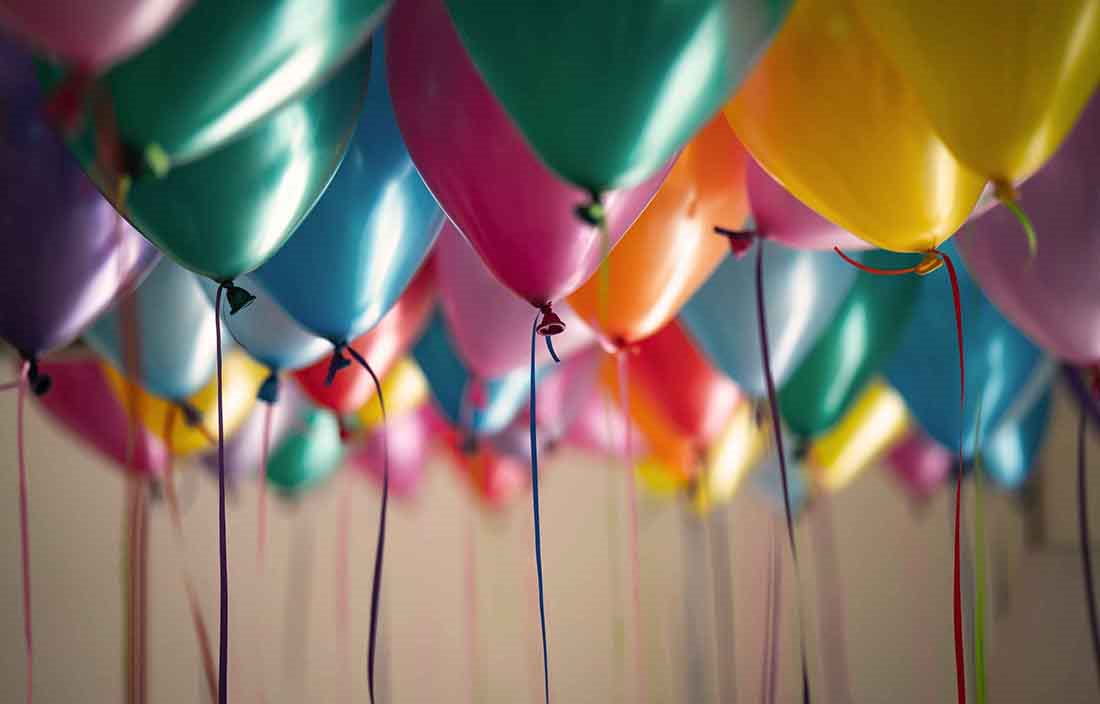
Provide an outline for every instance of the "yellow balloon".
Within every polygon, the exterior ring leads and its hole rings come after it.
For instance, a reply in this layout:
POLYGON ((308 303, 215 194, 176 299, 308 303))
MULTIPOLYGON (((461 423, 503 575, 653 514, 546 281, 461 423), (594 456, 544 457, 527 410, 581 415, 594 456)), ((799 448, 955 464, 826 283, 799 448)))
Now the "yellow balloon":
POLYGON ((960 160, 979 173, 1011 191, 1012 184, 1033 174, 1057 149, 1073 125, 1100 78, 1100 0, 967 0, 958 3, 939 0, 857 0, 857 5, 883 49, 911 82, 938 132, 960 160))
POLYGON ((983 179, 958 162, 938 136, 911 86, 893 66, 871 36, 851 0, 799 0, 771 46, 724 112, 740 139, 757 161, 803 202, 833 222, 872 244, 895 251, 925 252, 949 238, 968 217, 984 187, 983 179))
MULTIPOLYGON (((108 363, 102 363, 102 368, 112 390, 125 408, 129 408, 132 397, 138 419, 154 436, 164 438, 167 446, 175 456, 185 456, 215 446, 218 430, 217 379, 213 379, 203 388, 187 399, 187 403, 198 412, 200 419, 199 427, 193 427, 184 422, 177 403, 154 396, 124 377, 108 363), (164 437, 170 414, 175 414, 170 437, 164 437)), ((228 353, 223 362, 223 409, 225 434, 227 438, 243 423, 254 404, 259 387, 268 374, 267 369, 238 349, 228 353)))
POLYGON ((874 380, 862 394, 853 406, 835 426, 813 442, 808 452, 806 464, 813 483, 824 490, 835 491, 844 487, 862 470, 871 464, 904 435, 908 428, 908 414, 904 401, 898 393, 881 380, 874 380))
POLYGON ((712 505, 727 503, 731 500, 742 481, 756 465, 764 450, 768 445, 770 437, 766 425, 759 425, 756 421, 756 414, 752 404, 744 402, 736 408, 725 428, 708 450, 703 471, 692 502, 698 511, 707 511, 712 505))
POLYGON ((655 497, 666 498, 672 497, 681 492, 687 483, 681 474, 669 468, 656 457, 650 456, 640 461, 634 469, 639 486, 647 493, 655 497))
MULTIPOLYGON (((418 365, 409 358, 403 358, 397 362, 381 380, 382 393, 386 404, 388 415, 393 418, 418 408, 428 397, 428 388, 427 381, 418 365)), ((372 394, 370 400, 362 406, 356 414, 362 429, 368 431, 382 424, 381 408, 377 394, 372 394)))

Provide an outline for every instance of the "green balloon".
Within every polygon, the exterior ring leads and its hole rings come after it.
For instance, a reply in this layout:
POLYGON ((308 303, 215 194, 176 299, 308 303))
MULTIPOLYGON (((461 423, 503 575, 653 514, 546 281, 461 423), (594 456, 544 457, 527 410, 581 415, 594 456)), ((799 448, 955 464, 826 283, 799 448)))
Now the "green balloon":
MULTIPOLYGON (((866 385, 888 359, 907 326, 921 283, 917 275, 887 276, 860 272, 855 283, 830 325, 813 346, 803 361, 779 391, 778 398, 781 415, 796 435, 811 437, 831 428, 845 413, 866 385)), ((874 251, 864 253, 857 258, 869 266, 887 269, 896 269, 914 265, 921 256, 874 251)))
POLYGON ((463 42, 485 80, 543 161, 568 181, 594 192, 638 183, 659 169, 728 99, 783 21, 793 0, 647 0, 578 2, 574 0, 445 0, 463 42))
MULTIPOLYGON (((380 21, 389 3, 385 0, 197 0, 188 11, 149 47, 107 71, 91 94, 109 95, 120 141, 157 173, 194 159, 214 149, 287 102, 325 80, 363 44, 380 21)), ((86 122, 90 125, 94 114, 90 99, 86 122)))
POLYGON ((298 494, 326 479, 339 467, 343 459, 343 447, 340 436, 339 422, 330 411, 313 408, 301 419, 299 427, 293 430, 274 451, 269 460, 266 470, 267 480, 285 494, 298 494))
POLYGON ((222 147, 203 158, 171 170, 162 178, 147 177, 135 180, 125 201, 124 214, 143 235, 186 267, 219 282, 227 282, 260 266, 285 242, 320 197, 340 163, 355 128, 364 97, 369 69, 370 46, 360 50, 340 71, 309 94, 287 104, 222 147))

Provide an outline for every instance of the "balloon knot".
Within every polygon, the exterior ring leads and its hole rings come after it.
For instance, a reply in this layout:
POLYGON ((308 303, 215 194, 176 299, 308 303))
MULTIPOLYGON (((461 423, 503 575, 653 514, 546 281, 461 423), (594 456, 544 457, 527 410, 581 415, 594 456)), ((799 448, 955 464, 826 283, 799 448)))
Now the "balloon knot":
POLYGON ((995 198, 1000 201, 1018 201, 1020 198, 1019 190, 1009 181, 1005 180, 996 180, 993 182, 995 198))
POLYGON ((279 391, 279 380, 277 374, 274 370, 269 370, 269 374, 260 387, 257 394, 258 399, 272 405, 277 402, 279 391))
POLYGON ((928 252, 919 264, 915 268, 915 274, 922 276, 932 273, 942 267, 944 262, 942 256, 936 252, 928 252))
POLYGON ((343 353, 346 343, 337 343, 332 354, 325 381, 325 386, 330 386, 338 372, 347 367, 352 363, 343 353))
POLYGON ((810 439, 804 436, 800 436, 796 440, 793 448, 792 455, 795 460, 799 462, 803 462, 809 453, 811 445, 810 439))
POLYGON ((996 197, 1015 217, 1024 231, 1028 246, 1029 259, 1033 259, 1037 253, 1037 236, 1033 223, 1020 204, 1020 193, 1010 182, 1002 180, 994 181, 994 193, 996 197))
POLYGON ((590 200, 575 207, 575 215, 581 220, 586 223, 593 226, 600 226, 604 224, 606 219, 606 210, 603 204, 601 195, 595 191, 590 191, 590 200))
POLYGON ((230 310, 230 315, 234 315, 249 306, 256 300, 255 296, 245 289, 237 285, 231 280, 221 284, 226 290, 226 297, 230 310))
POLYGON ((752 246, 760 236, 756 231, 751 230, 745 231, 733 230, 725 228, 716 225, 713 229, 716 234, 726 237, 728 239, 731 251, 736 260, 744 257, 752 246))
POLYGON ((1089 378, 1090 388, 1094 397, 1100 399, 1100 363, 1089 366, 1087 372, 1089 378))
POLYGON ((31 390, 36 396, 42 396, 48 392, 52 385, 52 380, 50 376, 41 372, 38 367, 38 363, 36 358, 30 356, 28 363, 27 379, 31 390))
POLYGON ((560 334, 564 332, 566 328, 565 324, 557 314, 552 309, 550 303, 544 303, 539 306, 542 316, 537 329, 538 334, 548 337, 560 334))
POLYGON ((186 401, 182 401, 177 404, 181 411, 187 426, 192 427, 200 426, 202 422, 202 418, 201 414, 195 406, 186 401))

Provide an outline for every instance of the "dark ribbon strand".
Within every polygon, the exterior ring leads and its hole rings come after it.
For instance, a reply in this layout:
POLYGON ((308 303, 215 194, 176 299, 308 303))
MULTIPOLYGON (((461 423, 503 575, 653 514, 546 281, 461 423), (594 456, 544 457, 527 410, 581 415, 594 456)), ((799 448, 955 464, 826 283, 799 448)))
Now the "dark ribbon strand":
POLYGON ((1100 680, 1100 626, 1098 622, 1092 567, 1088 510, 1086 438, 1086 407, 1082 404, 1080 410, 1077 453, 1078 469, 1078 517, 1082 566, 1084 578, 1085 596, 1089 619, 1090 633, 1097 676, 1100 680))

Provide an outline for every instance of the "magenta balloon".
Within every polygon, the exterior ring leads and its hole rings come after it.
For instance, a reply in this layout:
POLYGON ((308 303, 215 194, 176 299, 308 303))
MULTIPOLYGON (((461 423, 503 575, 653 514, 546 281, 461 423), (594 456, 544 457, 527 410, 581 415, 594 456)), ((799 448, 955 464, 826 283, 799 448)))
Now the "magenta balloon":
POLYGON ((176 18, 183 9, 191 4, 191 0, 1 0, 0 5, 0 24, 41 50, 58 56, 86 71, 97 72, 115 63, 140 49, 176 18))
POLYGON ((922 497, 931 495, 945 483, 956 459, 956 455, 929 437, 920 428, 913 428, 904 438, 890 449, 887 459, 895 474, 908 491, 922 497))
MULTIPOLYGON (((486 86, 462 46, 441 0, 406 0, 396 3, 386 28, 387 73, 397 121, 415 164, 439 203, 497 278, 523 299, 535 305, 558 301, 578 288, 595 270, 602 259, 602 243, 597 229, 581 221, 573 210, 589 198, 585 192, 559 180, 535 155, 486 86)), ((667 168, 634 188, 610 192, 605 199, 611 245, 615 244, 652 197, 667 172, 667 168)))
POLYGON ((1038 252, 1031 260, 1027 244, 1017 220, 1000 204, 965 227, 956 239, 968 269, 988 297, 1006 317, 1042 347, 1062 359, 1081 365, 1100 362, 1100 177, 1100 95, 1094 96, 1067 140, 1052 159, 1020 188, 1022 207, 1032 219, 1038 235, 1038 252))
POLYGON ((537 408, 537 424, 555 441, 561 440, 580 413, 588 398, 597 394, 599 368, 603 352, 598 346, 590 345, 569 359, 563 361, 559 368, 549 375, 538 385, 537 408))
POLYGON ((151 433, 139 422, 132 423, 123 406, 111 389, 98 359, 90 357, 41 362, 39 368, 53 380, 51 391, 37 398, 48 415, 93 448, 125 470, 138 474, 160 475, 167 466, 168 454, 162 441, 151 433), (134 432, 133 453, 129 455, 129 436, 134 432))
POLYGON ((822 217, 800 201, 775 180, 760 166, 751 157, 748 161, 746 179, 751 211, 756 231, 780 244, 795 248, 821 250, 838 246, 845 250, 863 250, 871 248, 869 244, 822 217))
POLYGON ((648 448, 644 437, 641 432, 623 412, 621 406, 617 401, 594 389, 585 399, 571 423, 565 436, 565 444, 599 455, 609 455, 622 459, 625 455, 628 427, 630 432, 631 459, 636 460, 646 455, 648 448))
MULTIPOLYGON (((458 353, 473 373, 485 379, 496 378, 530 363, 530 341, 524 333, 531 324, 532 314, 530 305, 499 282, 489 271, 482 260, 449 221, 444 226, 438 241, 438 255, 435 260, 437 279, 444 315, 458 353)), ((554 344, 557 354, 563 359, 592 342, 594 337, 590 328, 564 304, 558 304, 554 309, 566 324, 565 332, 555 337, 554 344)), ((542 365, 552 362, 544 345, 537 345, 536 363, 542 365)))
POLYGON ((383 433, 388 446, 390 490, 398 497, 406 497, 414 493, 422 478, 432 447, 433 438, 440 431, 442 421, 429 403, 420 408, 391 419, 384 429, 379 428, 370 433, 362 444, 350 452, 349 457, 352 463, 365 474, 380 485, 383 477, 383 433))

